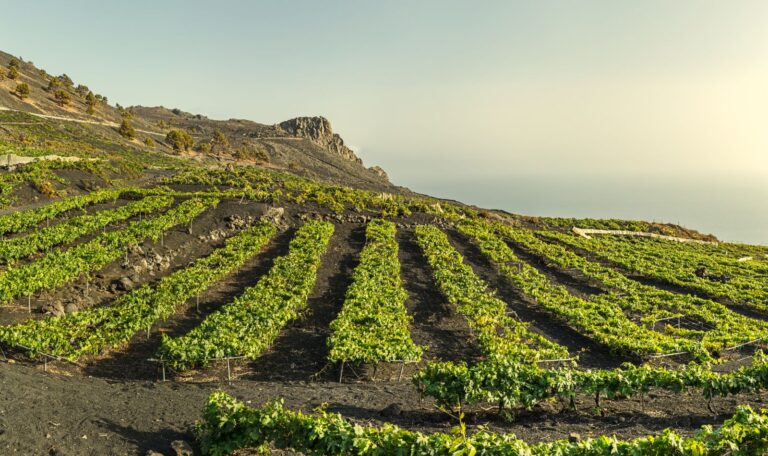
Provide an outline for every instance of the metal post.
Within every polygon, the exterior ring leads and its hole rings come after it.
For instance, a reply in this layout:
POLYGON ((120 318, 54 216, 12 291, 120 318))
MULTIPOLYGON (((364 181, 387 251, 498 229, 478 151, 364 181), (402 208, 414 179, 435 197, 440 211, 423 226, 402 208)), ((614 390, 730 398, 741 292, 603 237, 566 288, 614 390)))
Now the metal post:
POLYGON ((404 361, 401 365, 401 367, 398 378, 398 382, 400 382, 402 379, 403 372, 404 370, 405 363, 404 361))
POLYGON ((147 326, 147 339, 149 339, 150 335, 151 324, 147 326))
POLYGON ((28 313, 32 314, 31 313, 31 295, 28 295, 28 313))
POLYGON ((339 383, 342 383, 343 373, 344 366, 344 362, 342 361, 340 365, 339 378, 339 383))
POLYGON ((161 360, 162 378, 162 382, 165 382, 166 380, 166 376, 165 365, 164 361, 161 360))
POLYGON ((230 357, 226 358, 227 364, 227 372, 228 384, 232 385, 231 384, 231 372, 230 361, 230 357))
POLYGON ((44 360, 44 371, 47 372, 47 358, 44 354, 43 356, 44 360))

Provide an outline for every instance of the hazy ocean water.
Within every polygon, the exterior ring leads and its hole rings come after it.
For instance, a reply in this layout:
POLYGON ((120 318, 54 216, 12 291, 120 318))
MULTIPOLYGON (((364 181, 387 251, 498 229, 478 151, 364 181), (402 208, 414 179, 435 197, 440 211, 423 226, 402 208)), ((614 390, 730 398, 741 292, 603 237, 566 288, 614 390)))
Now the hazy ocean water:
POLYGON ((743 180, 731 178, 642 178, 547 176, 511 176, 507 178, 423 179, 413 190, 439 197, 449 198, 484 207, 501 209, 525 215, 633 219, 675 223, 707 233, 712 233, 722 240, 768 245, 768 179, 743 180))

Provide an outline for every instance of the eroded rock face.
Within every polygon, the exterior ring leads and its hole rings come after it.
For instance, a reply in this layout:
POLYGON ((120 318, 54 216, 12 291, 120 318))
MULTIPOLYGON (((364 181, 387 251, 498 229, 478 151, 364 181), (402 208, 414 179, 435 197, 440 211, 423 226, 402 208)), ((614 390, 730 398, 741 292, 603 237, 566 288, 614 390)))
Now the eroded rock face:
POLYGON ((373 166, 369 168, 368 169, 376 174, 386 180, 388 180, 388 176, 384 169, 378 166, 373 166))
POLYGON ((291 135, 309 139, 316 144, 340 156, 345 159, 358 163, 362 163, 362 160, 356 156, 354 152, 345 145, 343 139, 337 134, 333 133, 330 122, 324 117, 318 116, 316 117, 300 117, 285 121, 277 125, 280 128, 291 135))

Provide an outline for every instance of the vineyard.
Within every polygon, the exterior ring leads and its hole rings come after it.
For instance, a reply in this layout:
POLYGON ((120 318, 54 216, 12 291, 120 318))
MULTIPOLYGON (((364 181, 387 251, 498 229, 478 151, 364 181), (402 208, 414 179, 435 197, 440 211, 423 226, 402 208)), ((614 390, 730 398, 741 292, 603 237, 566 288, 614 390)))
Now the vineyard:
MULTIPOLYGON (((187 167, 163 174, 155 182, 85 192, 0 215, 0 346, 6 370, 37 375, 48 387, 83 382, 96 393, 115 383, 126 388, 151 388, 158 397, 146 406, 169 402, 177 413, 130 412, 128 418, 143 423, 166 420, 205 454, 249 454, 269 447, 304 454, 544 455, 549 454, 762 454, 768 445, 768 416, 760 409, 768 386, 768 356, 762 352, 768 327, 768 251, 764 247, 724 243, 683 243, 651 238, 595 235, 590 239, 572 233, 572 226, 649 230, 648 224, 613 221, 522 218, 407 193, 385 193, 320 182, 264 168, 241 167, 228 170, 187 167)), ((107 403, 126 400, 117 392, 101 397, 107 403)))

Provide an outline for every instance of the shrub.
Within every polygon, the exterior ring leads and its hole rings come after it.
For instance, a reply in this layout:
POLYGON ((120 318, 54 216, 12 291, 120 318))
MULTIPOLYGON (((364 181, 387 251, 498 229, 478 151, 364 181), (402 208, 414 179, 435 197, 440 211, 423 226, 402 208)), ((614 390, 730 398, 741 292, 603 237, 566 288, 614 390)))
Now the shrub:
POLYGON ((84 85, 81 84, 77 86, 75 90, 78 94, 79 95, 83 97, 87 96, 88 93, 91 93, 88 87, 84 85))
POLYGON ((49 79, 49 83, 45 90, 51 92, 55 92, 55 91, 60 89, 61 85, 61 81, 56 77, 53 77, 49 79))
POLYGON ((20 63, 18 59, 14 57, 9 61, 8 66, 9 69, 13 68, 17 68, 18 70, 19 63, 20 63))
POLYGON ((145 137, 144 144, 148 147, 155 147, 155 142, 151 137, 147 137, 146 139, 145 137))
POLYGON ((221 131, 217 130, 216 130, 213 135, 213 139, 212 140, 213 144, 217 147, 226 148, 230 146, 228 139, 221 131))
POLYGON ((166 142, 168 142, 174 150, 179 151, 184 151, 189 149, 193 146, 194 142, 193 138, 186 131, 178 129, 172 129, 166 136, 166 142))
POLYGON ((118 129, 119 134, 124 137, 130 139, 135 138, 136 133, 134 128, 132 125, 130 119, 124 118, 121 123, 118 129))
POLYGON ((210 153, 212 148, 211 144, 203 142, 198 144, 196 148, 199 152, 204 153, 210 153))
POLYGON ((250 144, 245 144, 237 149, 234 154, 235 158, 246 160, 254 160, 258 162, 268 162, 269 158, 268 154, 264 151, 255 147, 254 145, 250 144))
POLYGON ((5 75, 5 70, 1 68, 0 69, 0 79, 1 81, 4 77, 5 75))
POLYGON ((30 89, 27 83, 19 83, 16 87, 14 92, 16 96, 17 96, 21 99, 22 99, 26 98, 29 94, 30 93, 30 89))
POLYGON ((57 90, 54 95, 54 100, 55 98, 56 103, 63 107, 64 106, 68 105, 71 100, 69 93, 64 90, 57 90))
POLYGON ((15 80, 19 75, 18 71, 16 67, 9 67, 9 70, 7 76, 10 79, 15 80))

